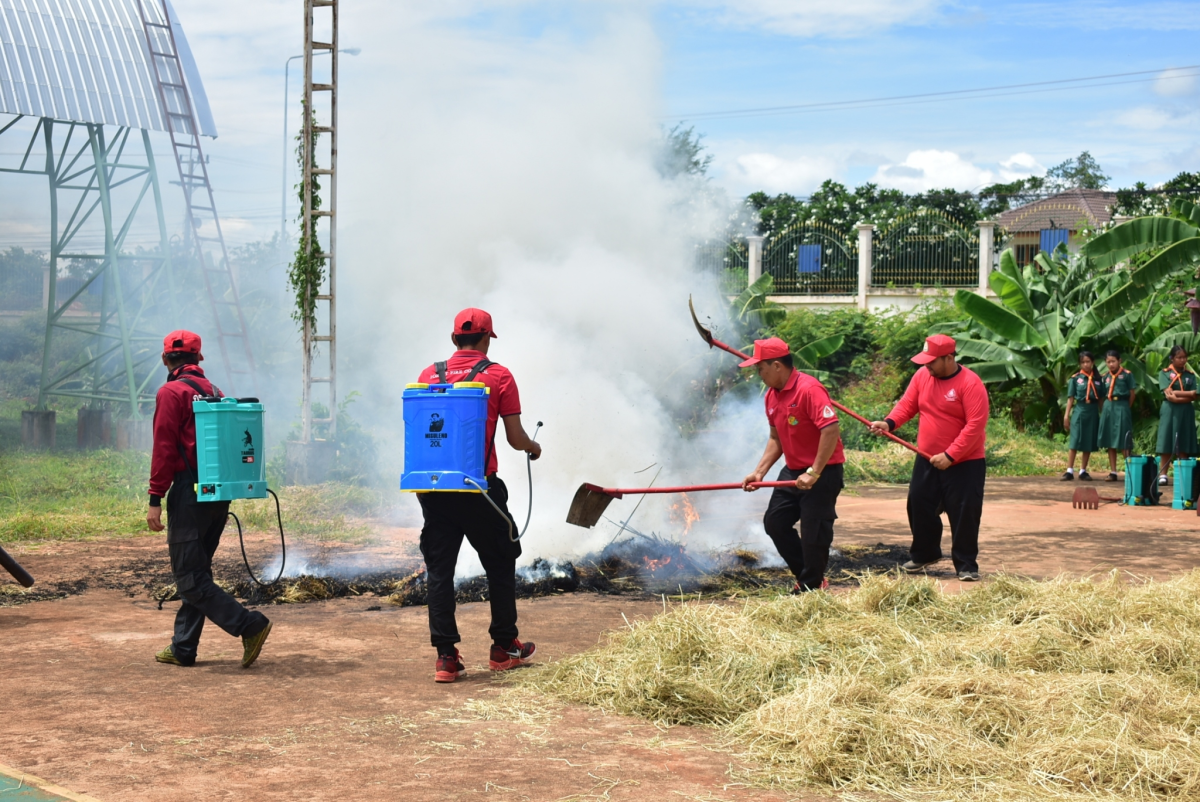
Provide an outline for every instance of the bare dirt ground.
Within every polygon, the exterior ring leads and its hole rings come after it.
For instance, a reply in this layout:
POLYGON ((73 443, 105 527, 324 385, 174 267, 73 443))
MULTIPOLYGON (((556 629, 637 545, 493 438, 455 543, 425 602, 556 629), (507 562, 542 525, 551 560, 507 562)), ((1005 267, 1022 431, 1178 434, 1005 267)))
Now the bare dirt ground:
MULTIPOLYGON (((77 588, 64 598, 0 608, 0 686, 7 713, 0 721, 0 761, 101 800, 257 800, 644 799, 748 800, 823 797, 774 795, 740 785, 729 755, 716 749, 719 733, 684 727, 665 729, 589 709, 525 700, 514 705, 503 685, 486 669, 487 605, 465 604, 458 613, 469 674, 454 685, 434 685, 424 607, 394 607, 369 596, 263 608, 277 625, 260 660, 250 671, 239 668, 240 643, 214 629, 206 632, 198 665, 188 669, 155 664, 152 654, 168 642, 175 602, 160 611, 146 589, 165 577, 166 544, 159 537, 10 548, 42 584, 77 588)), ((1045 577, 1120 569, 1138 577, 1165 577, 1200 565, 1199 521, 1193 512, 1105 505, 1098 512, 1071 509, 1072 484, 1035 479, 989 479, 981 542, 981 568, 1045 577)), ((520 601, 521 631, 539 643, 538 659, 547 660, 586 649, 611 630, 660 610, 662 603, 640 597, 577 593, 520 601)), ((836 543, 906 546, 905 487, 860 487, 841 497, 836 543)), ((239 571, 236 539, 225 539, 219 573, 239 571)), ((950 590, 963 589, 946 567, 936 574, 950 590)), ((273 544, 257 537, 255 550, 266 554, 273 544)), ((1101 494, 1118 495, 1118 489, 1097 482, 1101 494)))

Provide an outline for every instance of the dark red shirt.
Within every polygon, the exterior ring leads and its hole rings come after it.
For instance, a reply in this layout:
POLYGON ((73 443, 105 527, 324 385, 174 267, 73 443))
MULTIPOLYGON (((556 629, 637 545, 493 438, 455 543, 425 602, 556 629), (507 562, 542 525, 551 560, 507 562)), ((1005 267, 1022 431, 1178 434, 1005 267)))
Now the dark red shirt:
POLYGON ((919 449, 930 456, 945 453, 956 462, 984 458, 989 407, 988 393, 980 378, 968 368, 960 366, 956 374, 943 378, 934 377, 926 368, 919 369, 910 382, 904 394, 887 417, 898 428, 919 413, 920 417, 917 444, 919 449))
POLYGON ((149 492, 151 496, 164 497, 178 472, 196 465, 196 444, 195 421, 192 405, 193 400, 207 396, 223 394, 210 383, 198 365, 184 365, 171 373, 166 383, 157 391, 153 425, 153 445, 149 492), (187 384, 174 378, 181 375, 186 376, 205 392, 199 393, 187 384), (180 445, 187 456, 186 464, 180 452, 180 445))
MULTIPOLYGON (((518 388, 510 370, 494 363, 478 374, 473 381, 480 381, 490 388, 488 399, 488 418, 486 426, 486 435, 489 453, 486 475, 491 475, 497 471, 498 462, 495 445, 495 435, 498 418, 521 414, 518 388)), ((447 360, 446 379, 449 383, 465 380, 467 374, 485 355, 479 351, 469 350, 459 350, 447 360)), ((422 371, 417 381, 421 383, 434 384, 440 382, 435 366, 431 365, 422 371)))
MULTIPOLYGON (((816 378, 795 370, 783 390, 768 389, 765 398, 766 413, 770 424, 779 434, 787 467, 794 471, 806 469, 814 464, 822 429, 839 421, 825 387, 816 378)), ((845 461, 843 446, 839 437, 836 447, 827 464, 839 464, 845 461)))

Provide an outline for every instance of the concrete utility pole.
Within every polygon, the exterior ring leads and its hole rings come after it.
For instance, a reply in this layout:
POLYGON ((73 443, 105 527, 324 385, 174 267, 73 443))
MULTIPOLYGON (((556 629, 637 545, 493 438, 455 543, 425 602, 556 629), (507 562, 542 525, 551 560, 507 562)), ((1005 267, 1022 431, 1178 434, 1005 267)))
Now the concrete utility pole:
POLYGON ((312 247, 308 243, 319 242, 317 224, 323 217, 327 222, 327 248, 311 251, 313 259, 325 262, 323 286, 305 285, 305 311, 303 333, 302 440, 288 446, 288 480, 300 484, 323 482, 336 453, 336 285, 337 137, 338 21, 338 0, 305 0, 303 173, 302 177, 303 197, 302 240, 306 251, 312 247), (331 72, 328 84, 314 82, 313 53, 328 52, 331 58, 331 72), (313 418, 313 387, 318 384, 328 385, 328 417, 313 418), (314 178, 327 176, 327 205, 322 210, 314 202, 314 178), (329 167, 319 168, 316 151, 320 136, 328 136, 329 167), (323 375, 314 372, 314 350, 323 343, 329 366, 323 375), (329 42, 317 41, 314 37, 317 9, 321 12, 322 28, 329 31, 329 42), (314 424, 327 424, 327 436, 323 439, 314 438, 314 424), (314 107, 314 95, 328 96, 328 107, 314 107), (306 311, 315 300, 317 311, 310 318, 306 311), (322 316, 327 333, 319 333, 322 316), (319 312, 321 303, 326 304, 324 317, 319 312), (323 123, 318 118, 319 113, 327 115, 323 123))

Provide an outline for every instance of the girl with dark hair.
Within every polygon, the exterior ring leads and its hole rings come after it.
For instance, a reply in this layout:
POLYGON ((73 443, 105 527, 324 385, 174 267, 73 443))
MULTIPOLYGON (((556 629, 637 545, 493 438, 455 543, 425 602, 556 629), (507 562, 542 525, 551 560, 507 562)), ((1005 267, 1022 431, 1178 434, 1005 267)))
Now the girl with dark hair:
POLYGON ((1082 452, 1081 469, 1079 475, 1080 480, 1091 481, 1091 477, 1087 470, 1091 454, 1097 447, 1101 393, 1094 369, 1094 357, 1089 351, 1081 351, 1079 355, 1080 370, 1069 379, 1067 385, 1067 405, 1062 424, 1069 433, 1068 467, 1062 476, 1062 481, 1074 480, 1074 465, 1077 452, 1082 452))
POLYGON ((1102 377, 1101 386, 1104 396, 1099 424, 1098 447, 1107 449, 1109 465, 1107 481, 1114 482, 1119 480, 1117 469, 1117 450, 1122 451, 1126 459, 1130 458, 1132 443, 1132 416, 1131 411, 1136 392, 1136 380, 1130 371, 1122 367, 1120 351, 1110 349, 1106 355, 1107 373, 1102 377))
POLYGON ((1169 352, 1170 363, 1159 374, 1159 386, 1165 396, 1160 411, 1157 444, 1157 450, 1160 455, 1160 466, 1159 486, 1168 484, 1167 472, 1173 458, 1197 454, 1197 436, 1193 403, 1197 395, 1196 375, 1187 368, 1187 353, 1181 345, 1174 345, 1169 352))

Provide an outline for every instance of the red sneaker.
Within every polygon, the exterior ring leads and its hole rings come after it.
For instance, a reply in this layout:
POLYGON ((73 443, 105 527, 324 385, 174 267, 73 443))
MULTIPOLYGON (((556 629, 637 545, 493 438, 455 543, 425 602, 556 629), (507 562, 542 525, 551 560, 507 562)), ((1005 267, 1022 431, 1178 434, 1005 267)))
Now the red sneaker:
MULTIPOLYGON (((797 581, 791 591, 791 595, 797 595, 804 592, 799 583, 797 581)), ((829 586, 829 582, 827 578, 823 578, 820 590, 827 590, 829 586)))
POLYGON ((523 644, 515 638, 507 649, 494 644, 491 646, 489 666, 492 671, 502 671, 511 669, 523 664, 531 658, 536 652, 536 645, 532 642, 523 644))
POLYGON ((465 672, 465 667, 462 661, 460 652, 456 649, 454 656, 447 656, 439 655, 435 668, 435 681, 441 683, 447 683, 454 682, 459 676, 465 672))

